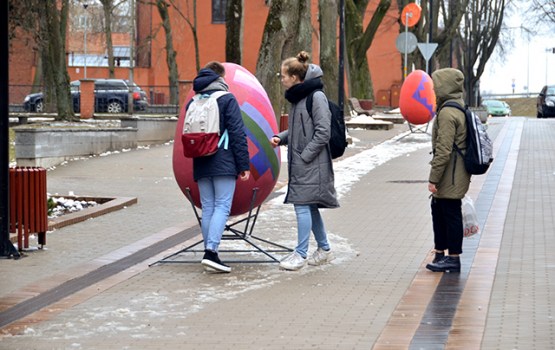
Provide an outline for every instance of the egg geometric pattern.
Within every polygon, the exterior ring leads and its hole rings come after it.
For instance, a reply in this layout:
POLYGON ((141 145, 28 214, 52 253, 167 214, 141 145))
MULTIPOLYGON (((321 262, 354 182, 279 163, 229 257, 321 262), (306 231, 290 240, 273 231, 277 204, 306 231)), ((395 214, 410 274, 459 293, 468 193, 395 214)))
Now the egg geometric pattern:
MULTIPOLYGON (((274 188, 279 176, 281 160, 280 147, 273 148, 268 140, 279 131, 276 118, 270 101, 266 92, 255 76, 242 66, 232 63, 225 62, 225 80, 229 87, 229 91, 234 95, 239 104, 247 138, 251 175, 248 181, 237 180, 235 193, 233 199, 230 215, 240 215, 248 212, 251 207, 256 208, 267 198, 274 188)), ((181 136, 187 104, 195 94, 191 89, 186 99, 184 106, 181 110, 176 128, 173 151, 173 169, 176 180, 183 194, 188 187, 195 207, 201 208, 200 197, 197 184, 193 178, 193 161, 183 155, 183 147, 181 136)))
POLYGON ((421 70, 415 70, 407 76, 401 88, 399 104, 401 113, 405 120, 412 124, 417 125, 425 124, 432 120, 435 115, 436 105, 436 97, 433 86, 433 82, 430 76, 425 72, 421 70))

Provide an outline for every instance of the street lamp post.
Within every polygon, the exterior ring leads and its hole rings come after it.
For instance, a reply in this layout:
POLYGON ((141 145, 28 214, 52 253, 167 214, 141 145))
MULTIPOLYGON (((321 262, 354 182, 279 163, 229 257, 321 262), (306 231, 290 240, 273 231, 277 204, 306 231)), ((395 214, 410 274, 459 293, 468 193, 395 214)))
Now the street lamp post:
POLYGON ((86 80, 87 76, 87 31, 88 13, 87 11, 88 5, 87 3, 83 3, 84 11, 85 9, 84 24, 84 77, 86 80))
POLYGON ((549 52, 552 52, 553 49, 551 48, 547 48, 545 49, 546 55, 545 78, 545 85, 548 85, 548 60, 549 52))

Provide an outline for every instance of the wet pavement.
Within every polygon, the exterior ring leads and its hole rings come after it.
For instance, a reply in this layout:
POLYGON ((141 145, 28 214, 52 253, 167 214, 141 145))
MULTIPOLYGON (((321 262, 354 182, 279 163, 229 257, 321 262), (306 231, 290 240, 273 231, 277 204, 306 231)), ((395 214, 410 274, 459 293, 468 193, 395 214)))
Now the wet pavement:
MULTIPOLYGON (((555 257, 551 252, 555 245, 555 121, 513 117, 489 119, 488 130, 495 142, 495 161, 488 174, 474 177, 469 194, 475 201, 483 231, 476 237, 465 239, 461 274, 440 274, 425 270, 433 244, 427 184, 431 145, 428 133, 408 133, 408 125, 397 125, 391 130, 349 130, 355 142, 334 165, 341 208, 322 212, 336 258, 330 265, 305 268, 296 272, 281 271, 275 263, 232 263, 231 274, 206 273, 199 263, 159 263, 164 259, 199 241, 200 234, 194 212, 174 181, 172 167, 172 143, 69 162, 47 172, 49 193, 101 196, 136 197, 139 203, 111 213, 47 233, 47 249, 30 252, 20 260, 0 260, 3 282, 0 288, 0 319, 14 318, 3 326, 0 349, 445 349, 555 349, 554 292, 555 257)), ((296 226, 293 206, 282 204, 286 170, 284 165, 275 191, 262 206, 252 235, 290 248, 296 245, 296 226)), ((261 259, 260 253, 221 253, 224 261, 238 258, 261 259)), ((235 240, 223 241, 221 250, 247 250, 250 246, 235 240)), ((184 252, 170 259, 200 260, 199 253, 184 252)))

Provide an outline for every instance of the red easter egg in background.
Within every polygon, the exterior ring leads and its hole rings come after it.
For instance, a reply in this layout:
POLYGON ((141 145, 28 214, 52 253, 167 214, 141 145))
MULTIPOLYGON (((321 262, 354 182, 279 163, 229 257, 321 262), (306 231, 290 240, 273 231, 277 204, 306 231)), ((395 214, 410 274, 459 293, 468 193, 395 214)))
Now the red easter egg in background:
MULTIPOLYGON (((225 80, 229 87, 229 91, 234 94, 240 107, 247 137, 251 175, 248 181, 237 180, 235 193, 233 199, 230 216, 239 215, 248 212, 251 207, 255 208, 261 204, 272 191, 278 179, 281 162, 280 147, 273 148, 268 140, 278 132, 277 121, 271 104, 266 92, 254 75, 241 66, 231 63, 223 63, 226 71, 225 80), (253 196, 256 188, 256 197, 253 196)), ((201 208, 198 186, 193 177, 193 161, 183 155, 183 147, 181 136, 187 104, 194 95, 194 91, 191 90, 181 111, 176 128, 173 152, 173 169, 176 180, 184 195, 189 188, 195 207, 201 208)))
POLYGON ((431 77, 425 72, 421 70, 417 70, 410 73, 406 78, 401 88, 399 104, 401 113, 405 120, 412 124, 416 125, 425 124, 432 120, 435 115, 436 105, 436 98, 431 77))

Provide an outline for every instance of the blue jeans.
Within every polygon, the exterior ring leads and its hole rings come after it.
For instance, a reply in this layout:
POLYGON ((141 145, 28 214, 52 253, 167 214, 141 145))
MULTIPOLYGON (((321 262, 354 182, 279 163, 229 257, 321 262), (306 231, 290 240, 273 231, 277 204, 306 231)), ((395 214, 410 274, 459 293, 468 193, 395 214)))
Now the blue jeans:
POLYGON ((330 249, 323 221, 317 205, 313 204, 309 205, 299 205, 295 204, 294 206, 297 218, 298 236, 298 244, 295 250, 302 256, 306 258, 308 250, 311 229, 314 234, 315 239, 319 248, 326 250, 330 249))
POLYGON ((201 229, 203 236, 205 249, 217 252, 226 224, 230 211, 236 183, 236 178, 233 176, 216 176, 212 177, 202 178, 197 181, 199 189, 202 209, 201 229))

